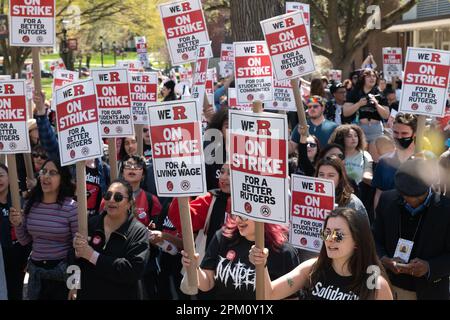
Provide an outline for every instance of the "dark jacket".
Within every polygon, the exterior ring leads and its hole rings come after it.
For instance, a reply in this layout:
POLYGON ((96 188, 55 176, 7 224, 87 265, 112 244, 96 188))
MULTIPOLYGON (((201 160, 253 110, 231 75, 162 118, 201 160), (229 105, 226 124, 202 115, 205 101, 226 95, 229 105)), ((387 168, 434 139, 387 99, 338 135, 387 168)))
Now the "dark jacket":
POLYGON ((89 262, 83 259, 79 259, 79 263, 81 270, 81 288, 78 292, 78 298, 81 300, 127 300, 131 299, 135 300, 140 298, 139 286, 139 282, 144 273, 149 254, 149 247, 148 232, 145 226, 135 219, 133 215, 129 215, 128 220, 118 229, 110 235, 109 241, 105 244, 104 219, 106 212, 90 218, 88 231, 90 238, 89 245, 100 254, 95 266, 89 262))
MULTIPOLYGON (((419 213, 424 215, 413 250, 415 257, 427 261, 430 267, 429 274, 420 278, 414 277, 411 278, 415 286, 418 299, 449 299, 450 252, 450 199, 448 198, 433 194, 428 208, 419 213)), ((394 255, 399 237, 399 226, 403 208, 403 200, 397 190, 390 190, 382 193, 376 212, 376 218, 374 226, 374 236, 379 257, 385 256, 392 258, 394 255)), ((390 273, 391 280, 397 276, 390 273)))

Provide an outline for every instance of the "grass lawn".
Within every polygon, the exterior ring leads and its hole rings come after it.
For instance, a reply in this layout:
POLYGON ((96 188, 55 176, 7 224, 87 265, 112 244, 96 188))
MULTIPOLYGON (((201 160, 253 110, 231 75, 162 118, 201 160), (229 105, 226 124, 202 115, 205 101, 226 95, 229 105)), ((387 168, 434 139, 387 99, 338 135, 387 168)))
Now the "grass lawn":
MULTIPOLYGON (((49 69, 49 63, 60 58, 59 54, 48 54, 44 55, 41 55, 41 61, 43 61, 45 65, 46 69, 49 69)), ((90 63, 90 67, 101 67, 101 53, 93 53, 90 63)), ((125 57, 120 56, 116 56, 116 61, 123 60, 137 60, 137 52, 125 52, 125 57)), ((114 66, 114 56, 111 54, 104 54, 103 56, 104 62, 104 66, 107 67, 114 66)), ((86 58, 87 57, 83 56, 82 66, 85 66, 86 62, 86 58)), ((74 66, 78 66, 78 61, 76 61, 74 66)))
POLYGON ((42 89, 45 93, 46 99, 51 99, 52 93, 52 78, 41 78, 41 83, 42 89))

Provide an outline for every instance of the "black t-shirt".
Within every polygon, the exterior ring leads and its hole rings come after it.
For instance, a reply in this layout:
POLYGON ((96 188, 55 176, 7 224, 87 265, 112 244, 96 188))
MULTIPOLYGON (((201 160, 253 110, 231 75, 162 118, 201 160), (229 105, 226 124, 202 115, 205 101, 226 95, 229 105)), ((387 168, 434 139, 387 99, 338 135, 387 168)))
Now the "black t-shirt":
POLYGON ((385 106, 387 105, 387 101, 381 94, 381 93, 377 87, 373 87, 371 91, 366 93, 361 89, 356 88, 351 91, 347 95, 347 102, 352 103, 352 104, 357 103, 360 99, 365 98, 368 100, 367 106, 363 106, 357 111, 359 114, 359 119, 379 120, 381 121, 382 119, 373 103, 369 101, 369 98, 369 94, 375 95, 379 104, 385 106))
MULTIPOLYGON (((255 266, 249 260, 249 251, 254 243, 239 235, 231 239, 227 238, 222 235, 222 230, 219 230, 215 235, 207 248, 204 259, 201 264, 201 269, 215 270, 215 289, 212 294, 214 299, 221 300, 253 300, 256 298, 255 273, 255 266)), ((295 249, 288 243, 284 243, 279 251, 271 250, 268 259, 267 265, 271 279, 276 279, 294 269, 300 263, 295 249)))
POLYGON ((89 215, 93 215, 98 214, 102 198, 102 195, 100 183, 100 175, 98 171, 98 168, 94 168, 86 167, 86 181, 87 203, 87 210, 89 215))
POLYGON ((0 244, 4 247, 9 247, 13 244, 12 242, 14 236, 15 238, 14 230, 9 221, 9 208, 10 206, 6 203, 0 203, 0 244))
POLYGON ((352 276, 346 277, 338 275, 331 266, 320 274, 318 281, 312 284, 312 286, 306 290, 307 299, 312 300, 359 300, 359 295, 351 290, 352 276))

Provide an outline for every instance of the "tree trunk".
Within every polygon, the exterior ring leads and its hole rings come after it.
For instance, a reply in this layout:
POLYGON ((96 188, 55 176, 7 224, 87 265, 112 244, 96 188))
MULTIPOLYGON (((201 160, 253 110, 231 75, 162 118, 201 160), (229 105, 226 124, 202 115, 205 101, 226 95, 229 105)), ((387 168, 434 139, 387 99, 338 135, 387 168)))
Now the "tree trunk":
POLYGON ((233 41, 251 41, 264 40, 264 38, 260 24, 260 21, 282 14, 281 0, 231 0, 231 28, 233 41))

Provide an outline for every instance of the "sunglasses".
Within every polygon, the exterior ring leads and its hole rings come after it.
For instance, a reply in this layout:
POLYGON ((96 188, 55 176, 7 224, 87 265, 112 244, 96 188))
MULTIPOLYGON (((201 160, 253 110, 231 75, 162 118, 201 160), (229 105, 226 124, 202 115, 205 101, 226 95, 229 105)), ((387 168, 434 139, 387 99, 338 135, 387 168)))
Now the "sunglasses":
POLYGON ((322 107, 322 105, 318 104, 310 104, 312 105, 308 105, 308 108, 312 109, 310 108, 314 109, 322 107))
POLYGON ((333 230, 334 231, 327 230, 323 230, 321 233, 321 237, 323 241, 328 241, 330 240, 338 243, 342 241, 345 237, 345 236, 341 231, 333 230))
POLYGON ((307 147, 314 148, 316 148, 317 147, 317 143, 307 143, 307 147))
POLYGON ((47 158, 48 158, 46 154, 38 153, 32 153, 32 157, 35 158, 41 158, 43 160, 47 160, 47 158))
POLYGON ((42 176, 43 176, 47 175, 51 177, 54 177, 60 174, 59 173, 57 170, 52 170, 42 169, 39 171, 39 175, 42 176))
POLYGON ((114 201, 118 203, 122 201, 124 199, 128 199, 128 197, 126 197, 120 193, 118 192, 113 194, 113 192, 109 191, 107 192, 106 192, 104 196, 103 195, 104 200, 108 201, 111 200, 112 197, 114 201))

